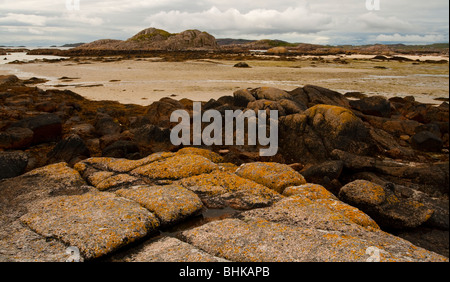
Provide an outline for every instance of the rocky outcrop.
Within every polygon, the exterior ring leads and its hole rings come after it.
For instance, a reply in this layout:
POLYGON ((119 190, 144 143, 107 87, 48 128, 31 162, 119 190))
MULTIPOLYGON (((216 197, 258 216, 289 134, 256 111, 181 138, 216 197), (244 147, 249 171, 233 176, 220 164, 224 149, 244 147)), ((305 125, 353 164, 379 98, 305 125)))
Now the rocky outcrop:
POLYGON ((142 31, 125 41, 105 39, 99 40, 76 47, 73 51, 74 52, 81 50, 131 50, 135 51, 140 50, 154 50, 179 51, 188 50, 213 50, 219 48, 215 38, 206 32, 202 32, 197 30, 187 30, 180 33, 172 34, 164 30, 153 28, 149 28, 142 31))
MULTIPOLYGON (((356 102, 337 92, 316 86, 306 86, 290 92, 268 87, 238 90, 232 95, 202 103, 202 109, 217 109, 223 116, 226 110, 266 110, 275 109, 279 111, 279 152, 274 157, 262 157, 257 153, 261 146, 213 146, 207 150, 200 148, 184 148, 170 144, 170 130, 174 125, 169 118, 173 110, 184 109, 192 116, 192 100, 164 98, 147 107, 104 101, 100 102, 90 101, 70 91, 44 90, 28 86, 15 77, 0 77, 0 156, 2 163, 0 189, 1 207, 0 220, 8 226, 1 235, 0 259, 53 261, 65 259, 65 247, 75 241, 87 260, 121 249, 129 241, 139 242, 166 228, 200 218, 212 210, 223 209, 226 220, 238 229, 245 228, 275 236, 267 230, 256 226, 262 222, 275 228, 289 228, 300 237, 310 234, 313 241, 333 244, 316 236, 326 228, 376 244, 373 231, 367 231, 367 225, 400 235, 415 244, 448 256, 448 243, 442 241, 448 229, 448 104, 444 103, 439 106, 423 105, 410 98, 386 99, 382 97, 356 102), (122 207, 126 202, 115 203, 116 198, 127 199, 151 213, 158 221, 158 227, 139 230, 134 237, 127 233, 118 233, 118 239, 106 232, 103 239, 111 244, 106 247, 96 240, 89 241, 90 233, 85 233, 83 238, 73 239, 75 225, 64 231, 61 226, 48 223, 38 223, 33 217, 40 212, 51 220, 54 206, 63 208, 66 201, 72 205, 75 200, 90 206, 90 197, 102 199, 107 192, 104 204, 122 207), (368 201, 373 195, 372 186, 384 196, 379 202, 368 201), (249 218, 228 214, 230 210, 239 214, 248 211, 249 218), (305 215, 316 212, 328 221, 305 215), (302 216, 310 220, 311 225, 305 226, 301 221, 302 216), (19 220, 35 207, 34 215, 19 220), (362 181, 369 181, 371 185, 358 185, 362 181), (28 254, 23 249, 36 250, 28 254), (37 250, 47 250, 46 256, 37 250)), ((161 242, 162 246, 171 246, 181 252, 163 259, 175 259, 188 249, 208 251, 198 259, 249 260, 247 256, 219 255, 218 246, 204 246, 190 233, 182 242, 161 242)), ((275 260, 310 260, 310 256, 272 257, 268 257, 275 260)), ((342 258, 331 254, 331 260, 362 260, 363 256, 342 258)), ((197 229, 221 227, 224 223, 211 222, 197 229)), ((399 238, 386 237, 383 232, 380 241, 398 243, 399 238)), ((96 221, 95 216, 81 214, 80 221, 96 221)), ((142 256, 159 257, 142 246, 142 256)), ((148 224, 146 220, 122 222, 124 224, 148 224)), ((202 225, 210 220, 198 220, 193 226, 202 225)), ((399 243, 405 252, 411 248, 405 243, 399 243)), ((75 216, 58 212, 59 218, 75 216)), ((133 260, 135 253, 120 259, 133 260)), ((409 258, 393 255, 395 261, 409 258)), ((92 211, 102 212, 102 205, 92 211)))
MULTIPOLYGON (((299 181, 286 183, 299 185, 285 188, 283 196, 266 186, 238 176, 235 172, 237 168, 219 162, 224 160, 214 152, 193 148, 186 148, 178 152, 153 154, 143 159, 135 160, 108 158, 90 158, 77 163, 74 170, 61 163, 37 169, 18 177, 0 181, 1 224, 6 227, 0 231, 0 260, 5 261, 65 261, 71 258, 69 250, 78 250, 80 254, 79 261, 109 260, 114 261, 238 261, 366 261, 371 258, 367 250, 376 246, 381 261, 449 261, 445 257, 415 246, 404 240, 381 231, 376 221, 360 210, 340 201, 322 186, 303 183, 301 175, 281 165, 260 164, 273 175, 255 179, 270 186, 276 184, 275 179, 291 181, 289 175, 297 174, 299 181), (210 208, 208 199, 222 200, 224 204, 237 209, 235 215, 203 222, 200 226, 181 231, 178 239, 168 237, 159 232, 163 228, 188 220, 210 208), (100 184, 105 181, 110 182, 110 188, 106 189, 100 184), (131 182, 122 181, 127 176, 136 180, 131 182), (132 249, 122 247, 134 244, 132 249)), ((245 166, 241 172, 244 177, 255 178, 245 172, 245 166)))

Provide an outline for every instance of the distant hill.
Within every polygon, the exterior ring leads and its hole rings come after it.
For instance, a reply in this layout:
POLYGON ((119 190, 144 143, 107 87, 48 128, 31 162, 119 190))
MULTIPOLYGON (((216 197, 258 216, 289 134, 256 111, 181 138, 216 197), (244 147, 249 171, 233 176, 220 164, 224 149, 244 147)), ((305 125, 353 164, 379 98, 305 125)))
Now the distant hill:
POLYGON ((170 33, 164 30, 153 28, 149 28, 141 31, 125 41, 120 40, 106 39, 99 40, 76 47, 75 49, 94 50, 167 50, 171 51, 176 50, 210 50, 220 48, 216 41, 215 37, 206 32, 202 32, 198 30, 187 30, 180 33, 170 33))
POLYGON ((59 47, 69 48, 70 47, 77 47, 82 45, 86 43, 72 43, 70 44, 65 44, 59 47))
POLYGON ((256 41, 254 40, 240 39, 224 38, 222 39, 216 39, 217 42, 219 46, 236 45, 240 45, 249 43, 254 42, 256 41))

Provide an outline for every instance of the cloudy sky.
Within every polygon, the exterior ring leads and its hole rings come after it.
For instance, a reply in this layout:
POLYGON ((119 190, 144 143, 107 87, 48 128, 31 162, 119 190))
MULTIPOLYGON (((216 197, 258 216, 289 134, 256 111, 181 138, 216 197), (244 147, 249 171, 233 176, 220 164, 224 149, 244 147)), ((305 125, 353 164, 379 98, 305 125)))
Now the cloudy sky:
POLYGON ((209 32, 217 38, 278 39, 294 42, 325 44, 362 44, 385 43, 425 44, 449 41, 449 0, 368 0, 330 0, 254 0, 250 1, 236 0, 138 0, 130 1, 110 0, 0 0, 0 45, 9 45, 44 46, 80 42, 88 42, 99 39, 127 39, 141 30, 150 27, 160 28, 172 32, 180 32, 190 28, 209 32))

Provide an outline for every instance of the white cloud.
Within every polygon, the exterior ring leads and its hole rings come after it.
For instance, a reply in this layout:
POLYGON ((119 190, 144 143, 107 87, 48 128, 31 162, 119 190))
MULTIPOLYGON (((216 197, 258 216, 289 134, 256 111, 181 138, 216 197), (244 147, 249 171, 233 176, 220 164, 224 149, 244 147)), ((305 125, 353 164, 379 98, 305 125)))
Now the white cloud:
POLYGON ((167 12, 161 12, 146 18, 145 22, 152 26, 164 28, 173 31, 180 31, 184 29, 190 29, 194 28, 208 31, 212 33, 237 32, 244 34, 251 34, 255 35, 264 34, 289 33, 295 32, 302 33, 310 33, 317 32, 325 28, 325 26, 331 22, 331 17, 327 15, 310 11, 306 6, 301 6, 297 7, 293 7, 280 11, 273 9, 256 9, 243 13, 233 7, 223 11, 215 7, 199 12, 184 12, 175 10, 167 12))
POLYGON ((383 17, 374 12, 370 12, 359 16, 358 21, 363 24, 363 28, 369 31, 389 31, 393 30, 400 31, 409 31, 414 29, 414 25, 404 20, 398 18, 394 16, 383 17))
POLYGON ((10 24, 20 24, 18 25, 25 24, 35 26, 43 26, 47 23, 47 18, 44 16, 25 14, 7 13, 5 17, 0 17, 0 25, 1 23, 10 24))

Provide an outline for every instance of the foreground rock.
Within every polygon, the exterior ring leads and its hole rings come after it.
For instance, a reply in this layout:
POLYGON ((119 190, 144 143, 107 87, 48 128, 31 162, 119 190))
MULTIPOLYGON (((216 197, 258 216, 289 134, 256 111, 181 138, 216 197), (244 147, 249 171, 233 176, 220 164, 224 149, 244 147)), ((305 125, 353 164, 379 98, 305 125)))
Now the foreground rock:
POLYGON ((280 201, 272 207, 245 212, 240 219, 229 219, 213 222, 191 230, 183 232, 183 236, 187 242, 210 253, 228 260, 243 262, 266 261, 274 262, 334 261, 367 261, 370 257, 367 251, 371 247, 376 246, 380 247, 380 261, 446 261, 443 257, 418 248, 406 241, 383 232, 378 229, 374 221, 359 211, 351 208, 331 210, 328 207, 328 202, 312 201, 305 197, 299 196, 295 196, 280 201))
POLYGON ((156 217, 138 204, 120 198, 108 193, 87 193, 79 196, 63 196, 35 203, 28 207, 28 213, 21 217, 21 221, 26 224, 33 230, 42 236, 56 238, 71 246, 77 247, 85 259, 97 258, 145 236, 157 229, 160 223, 156 217))
MULTIPOLYGON (((80 260, 141 261, 178 261, 182 262, 219 261, 364 261, 372 259, 368 251, 372 247, 378 248, 381 261, 449 261, 444 257, 417 247, 404 240, 381 231, 378 223, 362 211, 339 200, 322 186, 314 184, 307 184, 301 175, 285 165, 261 163, 261 171, 267 172, 266 178, 255 178, 256 182, 236 175, 236 166, 217 163, 223 159, 213 152, 194 148, 186 148, 175 153, 158 153, 139 160, 132 160, 108 158, 92 158, 81 161, 75 165, 76 170, 69 168, 66 163, 59 163, 34 170, 21 176, 0 181, 0 221, 3 227, 0 233, 0 261, 64 261, 69 259, 68 247, 80 251, 80 260), (235 215, 204 221, 180 231, 178 239, 166 237, 161 231, 194 218, 205 209, 229 207, 238 210, 235 215), (286 185, 296 185, 282 188, 283 196, 272 189, 286 185), (131 244, 132 248, 123 249, 131 244)), ((242 176, 253 178, 246 170, 251 168, 250 164, 240 169, 242 176)))

